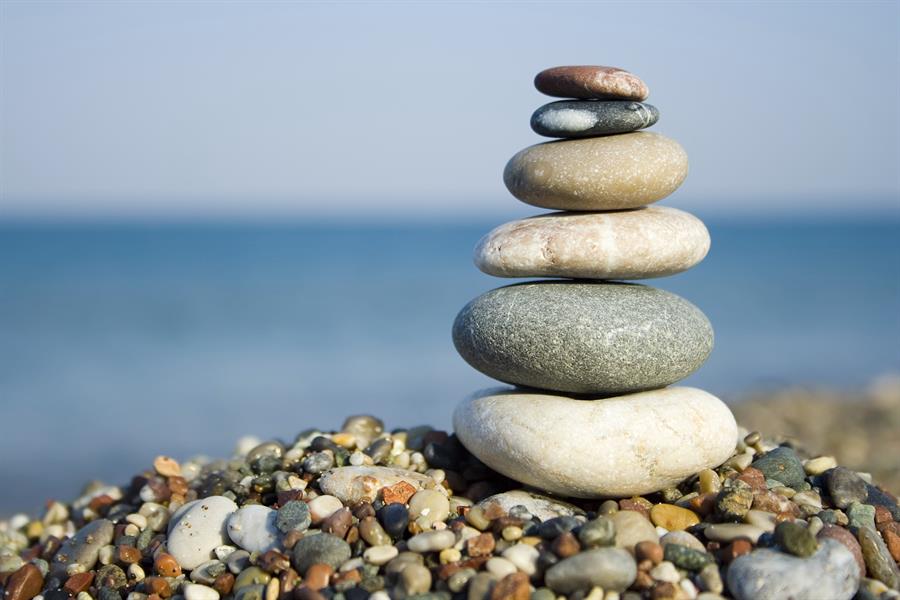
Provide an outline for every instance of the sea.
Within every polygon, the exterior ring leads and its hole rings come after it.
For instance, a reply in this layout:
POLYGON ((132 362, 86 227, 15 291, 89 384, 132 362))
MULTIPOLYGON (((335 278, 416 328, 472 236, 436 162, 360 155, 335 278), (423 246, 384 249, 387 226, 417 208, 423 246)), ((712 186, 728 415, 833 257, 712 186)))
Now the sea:
MULTIPOLYGON (((369 413, 382 417, 390 429, 426 423, 449 429, 453 406, 470 392, 498 384, 470 368, 454 351, 449 332, 457 311, 478 294, 506 283, 479 273, 470 260, 475 242, 496 223, 337 224, 287 221, 268 223, 1 223, 0 234, 0 515, 37 511, 48 498, 72 499, 91 478, 123 485, 160 453, 183 459, 200 454, 227 456, 241 436, 288 440, 310 427, 337 428, 348 414, 369 413)), ((706 260, 688 273, 647 282, 687 298, 707 314, 716 330, 716 346, 708 362, 686 381, 736 403, 748 393, 794 387, 861 389, 883 374, 900 372, 900 220, 753 220, 726 218, 707 220, 714 244, 706 260)))

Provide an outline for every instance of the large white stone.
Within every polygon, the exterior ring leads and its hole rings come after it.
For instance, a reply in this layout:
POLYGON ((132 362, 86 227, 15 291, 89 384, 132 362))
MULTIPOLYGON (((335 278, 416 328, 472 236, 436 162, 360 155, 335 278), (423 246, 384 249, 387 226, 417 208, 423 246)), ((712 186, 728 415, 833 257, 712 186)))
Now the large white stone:
POLYGON ((173 516, 169 524, 167 544, 168 551, 184 569, 191 570, 210 559, 215 548, 227 543, 229 539, 226 530, 226 523, 230 515, 236 511, 238 507, 231 499, 221 496, 213 496, 188 503, 179 509, 173 516))
POLYGON ((711 244, 707 229, 699 219, 688 213, 670 207, 647 207, 634 210, 593 213, 553 213, 506 223, 494 229, 481 240, 475 250, 475 264, 485 273, 500 277, 556 277, 602 279, 641 279, 667 276, 684 271, 698 264, 706 255, 711 244))
POLYGON ((582 400, 569 397, 502 388, 483 391, 467 399, 457 407, 453 418, 456 434, 468 450, 491 468, 515 480, 559 495, 583 498, 622 497, 649 493, 674 485, 703 469, 719 465, 733 453, 738 435, 736 423, 729 409, 717 398, 702 390, 686 387, 673 387, 597 400, 582 400))
POLYGON ((249 505, 241 508, 230 516, 227 523, 227 531, 232 541, 243 549, 252 552, 264 553, 278 547, 280 540, 280 531, 276 528, 277 511, 262 505, 249 505))

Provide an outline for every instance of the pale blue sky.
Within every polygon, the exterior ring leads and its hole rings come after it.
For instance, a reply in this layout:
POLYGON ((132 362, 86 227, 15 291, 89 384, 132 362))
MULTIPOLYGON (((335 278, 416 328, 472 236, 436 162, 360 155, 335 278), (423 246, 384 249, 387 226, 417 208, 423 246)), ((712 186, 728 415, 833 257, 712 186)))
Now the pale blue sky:
POLYGON ((547 100, 533 89, 532 78, 539 69, 559 64, 605 64, 625 67, 644 78, 662 115, 655 130, 680 140, 691 157, 691 175, 669 204, 711 213, 802 213, 883 211, 900 208, 900 7, 900 2, 612 3, 316 4, 281 2, 62 2, 2 0, 0 10, 0 216, 194 216, 373 215, 470 216, 538 212, 518 205, 504 190, 500 174, 507 159, 524 146, 543 141, 528 128, 529 114, 547 100))

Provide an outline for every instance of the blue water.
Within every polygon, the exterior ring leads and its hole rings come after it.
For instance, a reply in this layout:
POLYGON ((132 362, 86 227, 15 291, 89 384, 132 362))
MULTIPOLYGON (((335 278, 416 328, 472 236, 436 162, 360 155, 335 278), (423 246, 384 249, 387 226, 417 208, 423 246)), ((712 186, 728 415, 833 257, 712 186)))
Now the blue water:
MULTIPOLYGON (((91 476, 122 483, 162 451, 182 458, 196 453, 225 454, 242 434, 287 438, 307 426, 337 427, 345 415, 362 412, 378 413, 393 427, 426 422, 449 428, 451 409, 465 394, 492 382, 467 366, 454 352, 448 331, 456 313, 469 299, 504 282, 478 273, 470 261, 472 245, 495 223, 438 226, 214 225, 1 225, 0 235, 0 513, 33 508, 51 496, 69 497, 91 476)), ((704 310, 716 328, 717 346, 707 364, 687 381, 733 400, 745 391, 793 385, 857 387, 888 371, 900 371, 900 227, 897 222, 799 224, 790 222, 760 224, 711 221, 713 247, 707 260, 690 272, 650 283, 683 295, 704 310)))

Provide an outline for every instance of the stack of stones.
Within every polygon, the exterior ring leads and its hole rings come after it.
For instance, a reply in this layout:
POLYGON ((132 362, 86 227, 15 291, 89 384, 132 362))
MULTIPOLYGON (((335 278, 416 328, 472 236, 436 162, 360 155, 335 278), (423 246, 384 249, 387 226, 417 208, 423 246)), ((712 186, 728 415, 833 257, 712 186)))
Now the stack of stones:
POLYGON ((505 168, 504 181, 511 194, 525 203, 558 211, 504 224, 485 235, 475 250, 475 262, 483 272, 500 277, 560 279, 530 281, 492 290, 470 302, 455 319, 452 338, 459 353, 474 369, 517 387, 487 390, 464 401, 454 413, 454 430, 467 449, 489 466, 512 479, 552 493, 578 498, 623 497, 659 491, 726 460, 736 447, 737 429, 732 413, 719 399, 700 389, 670 386, 699 369, 713 347, 713 329, 704 314, 691 303, 669 292, 624 281, 668 276, 692 268, 705 257, 711 240, 701 220, 675 208, 648 206, 674 192, 688 174, 687 154, 677 142, 657 133, 638 131, 656 123, 659 111, 645 102, 649 89, 637 76, 615 67, 581 66, 551 68, 538 74, 534 85, 544 94, 568 99, 541 106, 530 121, 537 134, 564 139, 531 146, 514 155, 505 168))

